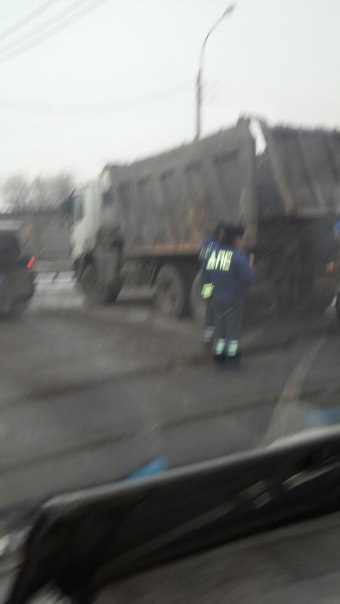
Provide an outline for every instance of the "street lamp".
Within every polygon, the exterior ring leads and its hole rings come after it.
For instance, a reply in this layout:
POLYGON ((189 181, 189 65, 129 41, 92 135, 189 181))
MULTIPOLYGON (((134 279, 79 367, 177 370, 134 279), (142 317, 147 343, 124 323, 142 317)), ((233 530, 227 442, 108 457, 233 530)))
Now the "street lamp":
POLYGON ((201 121, 202 99, 202 88, 203 90, 202 79, 203 63, 205 46, 211 34, 217 27, 225 17, 232 15, 236 7, 236 4, 230 4, 218 20, 214 24, 209 31, 205 38, 200 52, 198 74, 197 72, 196 89, 196 140, 199 140, 201 132, 201 121))

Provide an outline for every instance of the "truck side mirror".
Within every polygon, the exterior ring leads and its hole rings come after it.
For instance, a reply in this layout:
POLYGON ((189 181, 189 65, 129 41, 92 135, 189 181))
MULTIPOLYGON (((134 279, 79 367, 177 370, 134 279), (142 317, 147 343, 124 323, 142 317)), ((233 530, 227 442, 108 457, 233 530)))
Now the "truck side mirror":
POLYGON ((72 215, 73 199, 73 194, 70 195, 70 196, 66 198, 62 204, 62 211, 64 216, 68 216, 72 215))
POLYGON ((63 219, 63 222, 72 222, 73 220, 74 206, 74 202, 73 193, 65 199, 62 204, 61 207, 63 219))

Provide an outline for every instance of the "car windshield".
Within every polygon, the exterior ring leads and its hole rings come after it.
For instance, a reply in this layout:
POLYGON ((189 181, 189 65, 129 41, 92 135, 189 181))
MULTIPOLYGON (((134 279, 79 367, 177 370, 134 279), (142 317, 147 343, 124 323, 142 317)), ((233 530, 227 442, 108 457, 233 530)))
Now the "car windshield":
POLYGON ((0 263, 5 264, 17 261, 20 256, 20 251, 19 242, 16 234, 3 232, 0 231, 0 263))
MULTIPOLYGON (((236 0, 185 0, 129 0, 14 0, 0 5, 0 126, 3 151, 0 166, 0 564, 5 564, 50 498, 157 477, 197 464, 280 451, 332 431, 340 425, 339 337, 340 303, 340 91, 338 84, 338 30, 340 6, 335 0, 236 0)), ((179 512, 187 499, 176 501, 179 512)))

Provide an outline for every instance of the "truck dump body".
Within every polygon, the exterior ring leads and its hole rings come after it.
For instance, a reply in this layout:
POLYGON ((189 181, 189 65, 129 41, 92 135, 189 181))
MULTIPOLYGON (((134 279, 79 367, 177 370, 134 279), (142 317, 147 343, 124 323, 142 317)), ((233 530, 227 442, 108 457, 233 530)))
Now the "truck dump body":
POLYGON ((196 252, 204 234, 210 231, 220 219, 243 222, 246 227, 246 243, 249 247, 257 244, 258 224, 267 218, 292 217, 303 219, 312 219, 335 214, 340 203, 340 133, 336 131, 302 129, 287 127, 270 127, 264 122, 259 122, 267 145, 263 156, 256 157, 254 140, 247 120, 240 120, 235 127, 161 155, 126 166, 105 166, 103 173, 110 173, 111 189, 105 197, 104 211, 113 203, 116 208, 116 213, 126 244, 126 252, 131 255, 144 253, 167 254, 196 252))
POLYGON ((235 127, 202 140, 128 166, 105 166, 104 173, 109 172, 112 185, 110 190, 104 199, 104 213, 112 203, 117 207, 118 220, 126 243, 127 253, 176 253, 197 252, 202 238, 207 230, 213 229, 217 221, 226 216, 233 221, 243 221, 247 226, 247 237, 254 237, 256 232, 255 173, 255 145, 246 121, 240 120, 235 127))
POLYGON ((340 207, 340 131, 312 130, 283 127, 268 127, 264 121, 260 123, 267 146, 266 151, 259 163, 258 185, 259 185, 258 195, 260 207, 265 215, 278 215, 282 214, 302 218, 314 218, 336 213, 340 207))

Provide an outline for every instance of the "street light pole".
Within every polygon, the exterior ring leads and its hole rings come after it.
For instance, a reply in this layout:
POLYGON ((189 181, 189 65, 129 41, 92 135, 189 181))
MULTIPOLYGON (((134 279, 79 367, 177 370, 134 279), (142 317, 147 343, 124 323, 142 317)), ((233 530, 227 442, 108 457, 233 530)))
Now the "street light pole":
POLYGON ((203 67, 204 53, 206 44, 210 36, 220 23, 226 16, 230 16, 233 12, 236 6, 235 4, 230 4, 218 20, 214 24, 209 31, 204 40, 201 48, 199 60, 199 66, 197 74, 196 85, 196 135, 195 139, 199 140, 201 134, 202 110, 202 98, 203 82, 202 77, 203 67))

